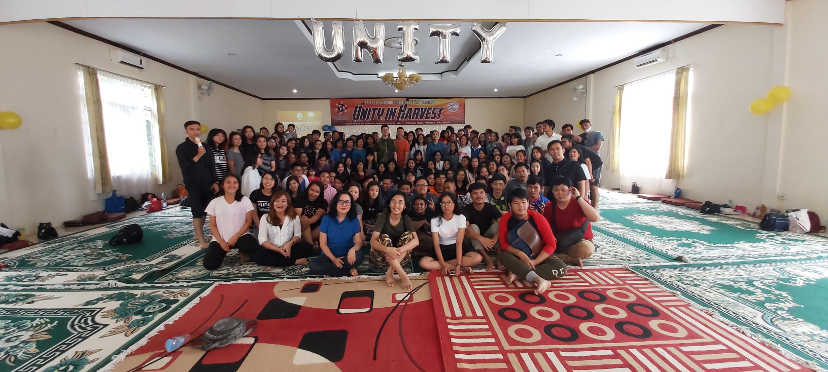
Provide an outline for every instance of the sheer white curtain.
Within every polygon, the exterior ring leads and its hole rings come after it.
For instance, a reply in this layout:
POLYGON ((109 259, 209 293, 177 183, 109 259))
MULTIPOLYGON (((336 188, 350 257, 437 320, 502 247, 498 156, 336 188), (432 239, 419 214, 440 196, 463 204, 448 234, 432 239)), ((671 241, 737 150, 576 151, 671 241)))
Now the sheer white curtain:
POLYGON ((152 85, 117 75, 98 71, 98 75, 108 160, 113 189, 124 195, 134 195, 154 190, 160 181, 161 165, 160 142, 156 102, 152 85))
POLYGON ((624 85, 620 125, 621 129, 620 146, 620 164, 621 181, 623 185, 628 185, 636 181, 645 193, 661 193, 672 194, 676 181, 664 179, 669 164, 675 79, 675 70, 624 85))

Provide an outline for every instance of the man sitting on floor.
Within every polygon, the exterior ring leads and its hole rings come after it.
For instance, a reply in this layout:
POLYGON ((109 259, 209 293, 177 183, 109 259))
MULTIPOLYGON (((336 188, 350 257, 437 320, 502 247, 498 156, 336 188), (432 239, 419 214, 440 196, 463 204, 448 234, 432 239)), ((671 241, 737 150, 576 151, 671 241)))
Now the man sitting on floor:
POLYGON ((462 213, 465 215, 469 225, 467 229, 464 244, 468 244, 475 250, 483 256, 487 269, 492 270, 495 268, 495 261, 492 256, 496 255, 500 248, 497 241, 497 228, 499 220, 501 216, 500 211, 493 205, 487 202, 486 188, 485 184, 477 182, 469 186, 469 193, 471 196, 472 203, 463 208, 462 213))

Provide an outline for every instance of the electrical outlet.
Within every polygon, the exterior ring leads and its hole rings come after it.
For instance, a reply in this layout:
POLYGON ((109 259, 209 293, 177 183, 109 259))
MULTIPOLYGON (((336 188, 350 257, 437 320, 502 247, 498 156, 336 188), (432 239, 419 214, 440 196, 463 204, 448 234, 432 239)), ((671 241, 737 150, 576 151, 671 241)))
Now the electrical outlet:
POLYGON ((777 194, 777 200, 785 200, 785 194, 781 193, 777 194))

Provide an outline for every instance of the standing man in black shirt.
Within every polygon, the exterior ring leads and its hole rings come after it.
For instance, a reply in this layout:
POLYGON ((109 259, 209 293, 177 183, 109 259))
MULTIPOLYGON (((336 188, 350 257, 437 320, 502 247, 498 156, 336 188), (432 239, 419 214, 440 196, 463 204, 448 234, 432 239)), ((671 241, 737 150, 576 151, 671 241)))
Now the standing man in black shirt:
POLYGON ((552 181, 555 177, 560 176, 565 177, 571 180, 573 185, 578 188, 582 195, 586 194, 588 182, 579 164, 575 163, 564 156, 564 147, 560 140, 553 140, 548 145, 548 153, 553 161, 547 164, 543 172, 547 197, 553 201, 552 188, 552 181))
POLYGON ((462 212, 466 218, 468 225, 465 236, 464 243, 469 245, 483 257, 488 270, 495 270, 495 258, 500 250, 498 242, 498 224, 501 214, 497 207, 487 202, 486 188, 485 184, 476 182, 469 186, 469 193, 473 202, 465 206, 462 212))
POLYGON ((188 193, 188 198, 193 218, 194 234, 201 248, 206 248, 208 244, 204 237, 203 232, 204 219, 206 215, 205 208, 218 191, 218 187, 213 170, 213 160, 211 156, 206 156, 207 152, 200 140, 201 128, 201 123, 192 120, 185 122, 184 126, 187 137, 176 149, 176 156, 183 175, 183 180, 188 193))

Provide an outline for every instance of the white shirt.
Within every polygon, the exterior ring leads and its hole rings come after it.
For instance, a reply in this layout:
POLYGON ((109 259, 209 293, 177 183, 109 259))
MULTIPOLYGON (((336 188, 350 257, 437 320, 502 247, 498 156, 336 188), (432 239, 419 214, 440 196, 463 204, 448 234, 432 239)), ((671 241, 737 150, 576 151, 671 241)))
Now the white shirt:
POLYGON ((463 156, 469 156, 467 157, 471 158, 471 147, 468 145, 461 147, 458 148, 458 152, 461 160, 463 156))
POLYGON ((270 224, 268 220, 268 214, 266 214, 261 217, 259 226, 258 237, 259 244, 263 244, 265 242, 270 242, 278 247, 283 245, 295 237, 301 237, 301 225, 298 216, 295 218, 290 218, 289 216, 285 216, 282 226, 274 225, 270 224))
POLYGON ((513 158, 514 158, 516 153, 520 150, 524 150, 525 153, 527 151, 523 145, 510 145, 506 148, 506 152, 513 158))
POLYGON ((431 231, 438 233, 440 245, 449 245, 457 243, 457 235, 460 228, 466 228, 467 225, 465 216, 461 214, 459 215, 454 215, 452 219, 448 220, 443 219, 441 216, 435 217, 431 219, 431 231))
MULTIPOLYGON (((245 224, 247 213, 256 210, 249 198, 244 197, 239 201, 234 201, 229 205, 223 196, 215 198, 210 202, 205 210, 210 217, 216 219, 216 223, 219 235, 226 241, 236 234, 245 224)), ((212 241, 217 241, 214 235, 212 241)))
POLYGON ((545 132, 543 135, 539 136, 536 140, 534 144, 535 147, 540 147, 545 154, 547 151, 548 144, 554 140, 561 140, 561 135, 557 133, 553 133, 552 136, 548 136, 545 132))

